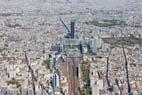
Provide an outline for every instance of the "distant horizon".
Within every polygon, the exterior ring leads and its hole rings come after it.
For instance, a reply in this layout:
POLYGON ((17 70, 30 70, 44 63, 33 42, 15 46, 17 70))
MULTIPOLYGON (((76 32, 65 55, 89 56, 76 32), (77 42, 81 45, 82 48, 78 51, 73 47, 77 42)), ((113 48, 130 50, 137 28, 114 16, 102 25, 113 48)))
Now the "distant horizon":
POLYGON ((121 7, 124 6, 128 5, 130 2, 135 2, 136 1, 142 3, 142 0, 0 0, 0 5, 2 5, 4 3, 9 3, 8 6, 11 2, 11 4, 14 3, 12 4, 16 3, 14 4, 20 3, 24 3, 23 6, 26 2, 27 4, 30 3, 35 2, 42 3, 46 3, 44 2, 48 3, 53 2, 51 3, 58 2, 72 2, 70 3, 74 4, 78 2, 83 2, 81 3, 86 2, 87 2, 91 4, 92 6, 91 2, 92 4, 93 2, 94 6, 107 7, 113 8, 121 6, 121 7))

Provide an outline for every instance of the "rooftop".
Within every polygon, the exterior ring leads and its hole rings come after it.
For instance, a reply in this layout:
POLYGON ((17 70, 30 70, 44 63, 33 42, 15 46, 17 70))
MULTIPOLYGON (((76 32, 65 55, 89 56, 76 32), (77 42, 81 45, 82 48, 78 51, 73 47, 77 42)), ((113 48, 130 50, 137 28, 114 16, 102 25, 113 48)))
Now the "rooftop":
POLYGON ((80 44, 80 40, 76 39, 64 39, 64 45, 79 45, 80 44))
POLYGON ((68 58, 69 57, 80 57, 81 56, 80 51, 73 49, 69 49, 69 50, 65 52, 68 58))

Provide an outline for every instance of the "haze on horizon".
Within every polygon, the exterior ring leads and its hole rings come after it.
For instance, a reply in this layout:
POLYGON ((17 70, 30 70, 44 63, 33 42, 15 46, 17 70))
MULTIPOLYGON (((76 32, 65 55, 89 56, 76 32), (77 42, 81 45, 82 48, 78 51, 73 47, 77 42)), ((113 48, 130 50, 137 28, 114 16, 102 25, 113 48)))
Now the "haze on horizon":
POLYGON ((10 9, 12 10, 20 8, 21 10, 25 9, 26 10, 32 10, 36 8, 45 9, 49 9, 49 8, 60 11, 59 8, 60 10, 60 8, 64 10, 68 9, 70 10, 77 9, 77 10, 85 8, 100 9, 113 9, 118 8, 118 9, 122 8, 126 8, 131 4, 133 3, 131 2, 136 2, 136 1, 142 5, 142 0, 0 0, 0 12, 4 9, 10 9))

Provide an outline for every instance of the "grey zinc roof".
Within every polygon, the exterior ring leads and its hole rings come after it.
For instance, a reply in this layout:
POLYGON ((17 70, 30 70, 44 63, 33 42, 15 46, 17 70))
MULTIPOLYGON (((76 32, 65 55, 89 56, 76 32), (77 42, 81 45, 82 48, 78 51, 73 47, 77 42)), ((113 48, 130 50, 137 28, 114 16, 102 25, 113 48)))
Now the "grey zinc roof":
POLYGON ((76 39, 64 39, 64 45, 79 45, 80 44, 80 40, 76 39))
POLYGON ((68 49, 70 50, 66 51, 66 55, 69 57, 80 57, 81 55, 79 51, 72 49, 68 49))

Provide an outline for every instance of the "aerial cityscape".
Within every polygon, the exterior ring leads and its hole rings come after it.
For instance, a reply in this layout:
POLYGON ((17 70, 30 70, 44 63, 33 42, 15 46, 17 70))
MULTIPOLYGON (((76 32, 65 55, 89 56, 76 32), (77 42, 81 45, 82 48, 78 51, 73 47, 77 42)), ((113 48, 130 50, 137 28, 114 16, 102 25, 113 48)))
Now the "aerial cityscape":
POLYGON ((142 0, 0 0, 0 95, 142 95, 142 0))

